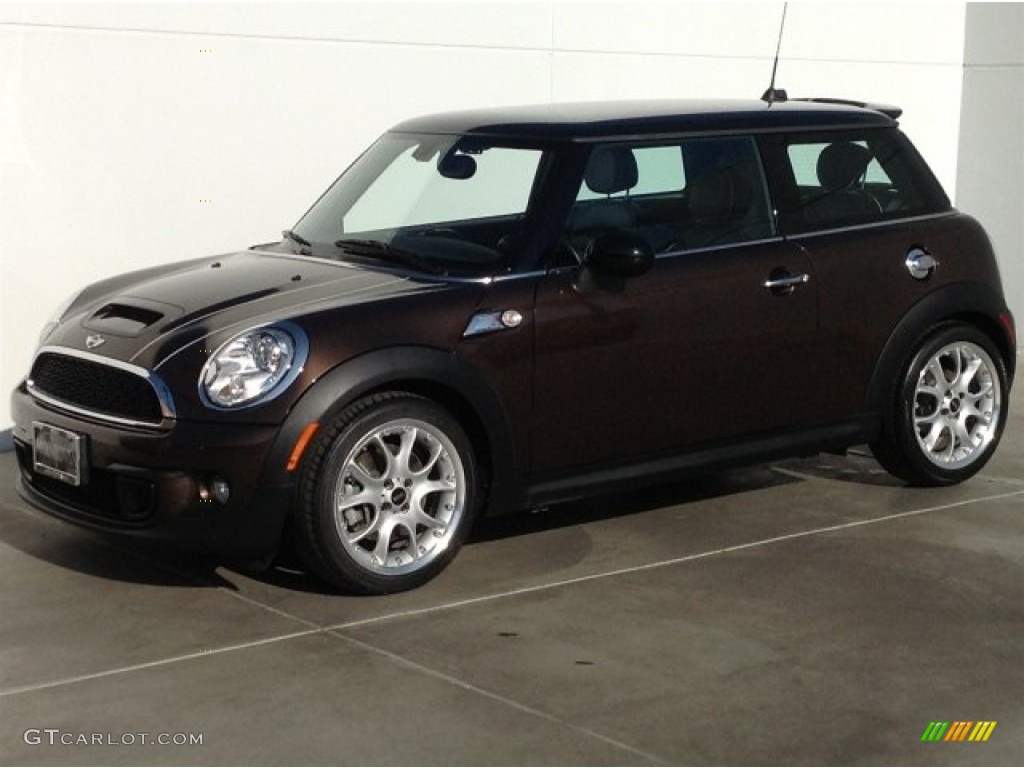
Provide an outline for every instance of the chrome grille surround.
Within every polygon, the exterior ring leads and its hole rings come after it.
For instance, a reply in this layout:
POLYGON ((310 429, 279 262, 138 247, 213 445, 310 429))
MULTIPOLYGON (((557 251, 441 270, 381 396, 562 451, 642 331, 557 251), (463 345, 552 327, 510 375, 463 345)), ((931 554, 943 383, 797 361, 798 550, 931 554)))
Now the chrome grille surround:
POLYGON ((164 420, 177 418, 170 391, 158 375, 139 366, 88 352, 59 346, 44 346, 38 350, 25 386, 32 396, 42 402, 64 411, 115 424, 140 427, 159 427, 164 420), (136 400, 152 396, 152 402, 129 404, 126 408, 113 412, 103 402, 105 395, 82 385, 81 379, 91 380, 104 375, 104 369, 111 371, 108 381, 93 381, 95 385, 101 387, 117 381, 130 389, 136 387, 131 379, 124 378, 127 373, 147 385, 148 390, 135 389, 136 400), (55 365, 62 365, 79 379, 69 394, 68 383, 53 379, 61 373, 49 373, 39 369, 50 363, 52 358, 55 365), (37 373, 43 373, 43 379, 37 380, 37 373))

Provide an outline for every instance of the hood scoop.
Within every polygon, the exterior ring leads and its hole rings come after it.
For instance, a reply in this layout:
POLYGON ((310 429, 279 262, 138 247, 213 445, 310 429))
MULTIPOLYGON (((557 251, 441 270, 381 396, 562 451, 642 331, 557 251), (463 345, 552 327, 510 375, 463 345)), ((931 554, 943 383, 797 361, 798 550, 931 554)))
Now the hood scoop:
POLYGON ((123 297, 101 307, 82 323, 88 329, 117 336, 130 337, 138 336, 151 326, 167 317, 176 317, 185 312, 182 308, 145 299, 123 297))

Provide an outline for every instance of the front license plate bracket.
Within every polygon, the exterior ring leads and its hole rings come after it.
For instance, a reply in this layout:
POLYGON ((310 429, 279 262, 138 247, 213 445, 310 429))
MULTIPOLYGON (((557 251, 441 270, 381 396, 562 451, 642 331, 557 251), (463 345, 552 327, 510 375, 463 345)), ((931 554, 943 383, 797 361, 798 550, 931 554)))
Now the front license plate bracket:
POLYGON ((88 464, 86 460, 86 436, 78 433, 41 422, 33 422, 33 470, 38 473, 76 487, 88 482, 88 464))

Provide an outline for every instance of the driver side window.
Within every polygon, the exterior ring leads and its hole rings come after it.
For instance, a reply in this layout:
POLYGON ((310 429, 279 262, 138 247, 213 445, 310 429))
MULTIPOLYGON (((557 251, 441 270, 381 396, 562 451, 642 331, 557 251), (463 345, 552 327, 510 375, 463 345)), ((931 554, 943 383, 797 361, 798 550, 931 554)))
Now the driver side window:
POLYGON ((775 232, 757 149, 752 137, 726 137, 718 139, 698 138, 654 145, 622 143, 597 145, 592 149, 574 205, 567 219, 562 242, 580 260, 593 238, 608 231, 627 231, 647 240, 656 254, 720 246, 769 237, 775 232))

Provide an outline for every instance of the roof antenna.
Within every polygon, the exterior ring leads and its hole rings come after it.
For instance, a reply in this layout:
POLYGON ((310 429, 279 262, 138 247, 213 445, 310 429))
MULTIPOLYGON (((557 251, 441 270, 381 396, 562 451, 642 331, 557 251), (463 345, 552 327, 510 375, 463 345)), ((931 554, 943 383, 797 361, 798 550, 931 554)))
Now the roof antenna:
POLYGON ((786 16, 788 6, 788 2, 784 2, 776 51, 772 69, 771 79, 769 87, 762 96, 761 100, 769 104, 787 101, 787 95, 785 90, 775 88, 775 80, 786 16))

